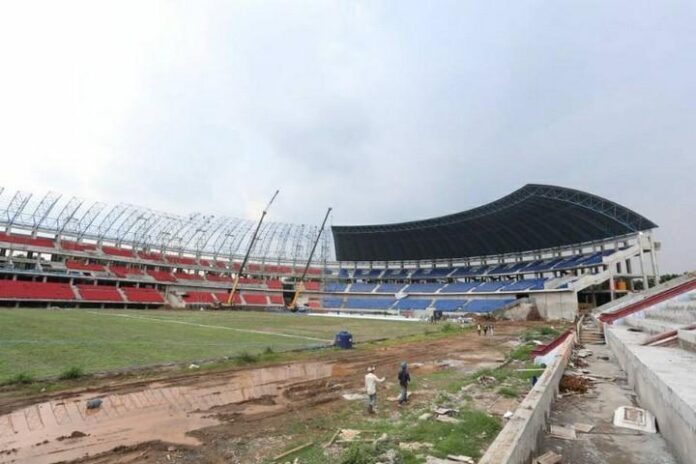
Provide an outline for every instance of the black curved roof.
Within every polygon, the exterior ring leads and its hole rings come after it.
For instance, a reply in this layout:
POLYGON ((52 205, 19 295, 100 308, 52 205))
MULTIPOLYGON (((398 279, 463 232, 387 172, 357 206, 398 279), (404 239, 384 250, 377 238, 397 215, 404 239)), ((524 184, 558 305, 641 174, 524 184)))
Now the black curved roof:
POLYGON ((332 226, 338 261, 390 261, 462 258, 528 251, 569 245, 611 238, 654 228, 656 224, 631 210, 609 200, 578 190, 548 185, 528 184, 503 198, 465 212, 423 220, 393 224, 354 226, 332 226))

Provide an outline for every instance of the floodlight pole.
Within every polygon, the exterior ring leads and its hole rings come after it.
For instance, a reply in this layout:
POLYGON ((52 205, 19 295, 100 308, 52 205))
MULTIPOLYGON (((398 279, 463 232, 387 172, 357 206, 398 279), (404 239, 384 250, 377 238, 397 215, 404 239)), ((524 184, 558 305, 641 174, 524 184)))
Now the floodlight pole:
POLYGON ((236 293, 240 277, 244 269, 247 262, 252 251, 259 231, 263 221, 266 215, 268 210, 278 194, 280 190, 276 190, 274 194, 264 210, 259 221, 252 237, 244 258, 241 264, 240 268, 236 274, 234 282, 228 298, 227 305, 232 305, 234 294, 236 293))
POLYGON ((312 259, 328 218, 333 208, 329 207, 324 218, 318 233, 303 271, 299 281, 296 285, 295 293, 289 307, 293 311, 297 309, 297 301, 302 290, 304 290, 304 285, 303 283, 311 263, 312 259))

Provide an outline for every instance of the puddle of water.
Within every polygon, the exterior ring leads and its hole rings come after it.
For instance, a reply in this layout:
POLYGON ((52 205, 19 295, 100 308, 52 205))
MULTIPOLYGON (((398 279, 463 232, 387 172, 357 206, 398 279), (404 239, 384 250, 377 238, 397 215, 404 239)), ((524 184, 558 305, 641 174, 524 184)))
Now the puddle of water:
MULTIPOLYGON (((214 409, 223 405, 234 404, 269 396, 279 403, 283 401, 282 394, 285 388, 295 383, 331 378, 333 365, 324 363, 298 363, 289 365, 244 371, 225 378, 188 385, 153 384, 144 390, 120 394, 90 394, 36 404, 0 417, 0 463, 27 462, 42 464, 75 459, 108 451, 118 446, 130 446, 149 441, 158 440, 182 445, 195 446, 199 444, 197 439, 186 434, 191 431, 218 424, 214 409), (98 396, 104 400, 100 409, 86 410, 86 400, 98 396)), ((251 405, 241 410, 241 414, 252 414, 273 407, 272 405, 251 405)))

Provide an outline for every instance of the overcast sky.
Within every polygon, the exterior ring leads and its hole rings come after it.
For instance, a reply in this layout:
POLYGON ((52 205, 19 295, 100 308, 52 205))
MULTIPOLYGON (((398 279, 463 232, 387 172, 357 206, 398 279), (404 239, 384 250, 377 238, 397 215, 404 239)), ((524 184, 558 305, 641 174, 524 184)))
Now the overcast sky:
POLYGON ((423 218, 464 210, 493 200, 531 182, 554 184, 589 191, 626 205, 659 224, 658 239, 663 242, 662 271, 696 269, 696 7, 695 1, 430 1, 200 1, 122 1, 3 2, 0 18, 0 185, 42 194, 49 190, 115 203, 121 201, 177 213, 199 211, 254 218, 276 188, 282 190, 268 217, 278 221, 319 223, 327 205, 335 207, 334 224, 382 223, 423 218))

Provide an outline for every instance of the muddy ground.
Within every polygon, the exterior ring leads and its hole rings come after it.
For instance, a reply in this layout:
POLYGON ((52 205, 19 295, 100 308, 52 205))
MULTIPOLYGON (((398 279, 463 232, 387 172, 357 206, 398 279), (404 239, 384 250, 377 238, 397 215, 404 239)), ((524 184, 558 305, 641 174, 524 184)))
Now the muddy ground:
MULTIPOLYGON (((395 376, 399 363, 407 359, 413 366, 414 376, 437 370, 444 360, 466 372, 495 366, 501 363, 520 333, 534 323, 499 323, 494 337, 480 337, 470 331, 435 340, 377 346, 371 349, 320 352, 308 359, 264 367, 239 368, 221 372, 203 372, 192 374, 160 374, 157 378, 146 380, 123 378, 101 380, 88 388, 31 397, 21 396, 0 399, 0 463, 52 463, 56 462, 109 463, 162 462, 245 463, 264 462, 287 447, 291 424, 333 414, 347 401, 341 395, 347 392, 361 392, 366 366, 376 365, 380 375, 395 376), (86 401, 98 397, 104 402, 98 409, 86 409, 86 401)), ((398 408, 392 403, 384 407, 398 408)))

